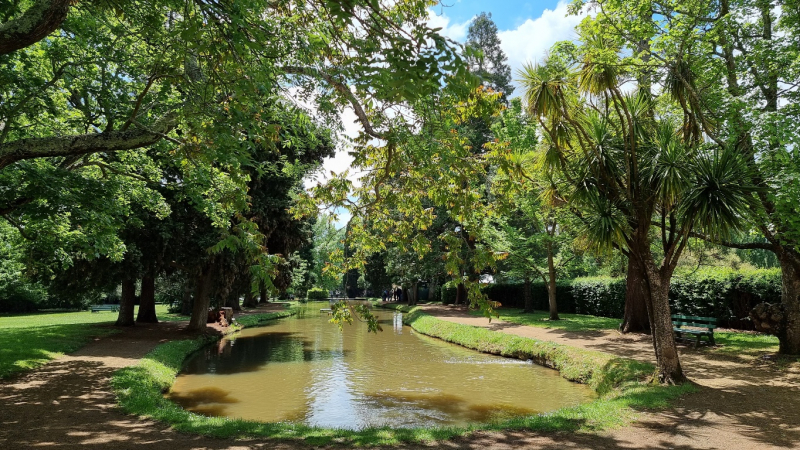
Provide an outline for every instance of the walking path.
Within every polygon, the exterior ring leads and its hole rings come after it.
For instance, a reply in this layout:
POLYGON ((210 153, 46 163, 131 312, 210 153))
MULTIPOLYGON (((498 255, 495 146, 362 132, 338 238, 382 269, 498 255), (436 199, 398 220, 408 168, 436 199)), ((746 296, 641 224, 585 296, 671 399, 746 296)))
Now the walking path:
MULTIPOLYGON (((114 370, 134 364, 160 342, 188 337, 181 329, 183 323, 163 323, 155 325, 138 325, 117 334, 100 338, 76 352, 53 361, 39 369, 0 385, 0 449, 36 448, 75 449, 155 449, 162 450, 216 449, 223 450, 312 448, 302 444, 257 440, 222 440, 179 433, 162 424, 125 414, 116 407, 109 381, 114 370)), ((600 434, 587 433, 479 432, 463 438, 431 445, 408 445, 393 448, 416 449, 434 448, 492 450, 525 448, 546 449, 612 449, 616 448, 659 449, 777 449, 800 448, 800 383, 798 374, 735 358, 710 358, 702 352, 683 351, 682 360, 689 376, 704 388, 700 392, 678 400, 672 408, 657 413, 643 412, 638 422, 632 426, 600 434)), ((445 320, 491 328, 497 331, 548 340, 647 360, 652 349, 644 336, 629 337, 607 332, 573 333, 529 327, 469 316, 465 311, 445 307, 427 307, 429 312, 445 320)))

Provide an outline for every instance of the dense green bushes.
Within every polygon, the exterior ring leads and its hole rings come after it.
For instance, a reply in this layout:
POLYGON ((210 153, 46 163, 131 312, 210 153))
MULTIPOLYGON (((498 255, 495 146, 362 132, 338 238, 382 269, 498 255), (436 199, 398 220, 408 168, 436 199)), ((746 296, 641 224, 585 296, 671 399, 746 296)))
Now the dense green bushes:
MULTIPOLYGON (((744 329, 751 329, 752 325, 747 317, 753 306, 762 301, 775 302, 780 298, 781 280, 779 269, 736 270, 725 268, 707 268, 694 271, 676 274, 671 283, 670 300, 673 313, 716 317, 721 326, 744 329)), ((557 299, 559 312, 585 314, 608 317, 623 317, 626 287, 624 278, 592 277, 559 282, 557 289, 557 299)), ((498 301, 505 307, 524 308, 523 288, 521 284, 488 284, 483 290, 491 300, 498 301)), ((532 283, 532 293, 534 308, 538 310, 548 310, 548 299, 545 285, 542 281, 532 283)), ((455 299, 455 288, 445 288, 442 293, 445 303, 453 303, 455 299)))
POLYGON ((307 300, 326 300, 329 296, 328 291, 321 288, 315 287, 307 290, 307 300))

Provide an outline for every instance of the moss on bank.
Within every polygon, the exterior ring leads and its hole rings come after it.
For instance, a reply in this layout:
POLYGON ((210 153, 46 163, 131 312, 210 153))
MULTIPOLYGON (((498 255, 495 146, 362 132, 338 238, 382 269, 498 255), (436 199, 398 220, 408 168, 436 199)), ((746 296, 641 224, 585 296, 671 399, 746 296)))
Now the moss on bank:
MULTIPOLYGON (((162 396, 173 383, 185 359, 212 339, 208 337, 167 343, 156 348, 137 365, 117 371, 111 380, 120 404, 129 413, 145 416, 170 424, 177 430, 222 438, 251 437, 302 440, 312 445, 341 444, 363 446, 392 444, 400 442, 424 442, 444 440, 478 430, 524 429, 543 431, 599 430, 628 423, 636 409, 665 407, 669 400, 693 388, 686 386, 668 388, 641 383, 653 370, 652 366, 595 352, 590 352, 442 321, 414 308, 406 319, 417 331, 485 352, 520 358, 540 360, 549 366, 558 368, 565 377, 588 383, 601 394, 598 400, 584 405, 565 408, 546 414, 517 418, 495 423, 456 428, 430 428, 399 429, 387 427, 350 430, 312 427, 288 423, 265 423, 220 417, 207 417, 187 411, 162 396)), ((239 320, 240 324, 259 324, 292 314, 280 312, 239 320)))

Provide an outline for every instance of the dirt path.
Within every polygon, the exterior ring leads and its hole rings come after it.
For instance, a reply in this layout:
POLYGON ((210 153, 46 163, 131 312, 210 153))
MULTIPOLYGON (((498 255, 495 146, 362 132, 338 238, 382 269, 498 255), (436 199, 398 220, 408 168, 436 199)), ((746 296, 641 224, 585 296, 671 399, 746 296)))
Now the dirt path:
MULTIPOLYGON (((55 360, 39 369, 9 382, 0 383, 0 449, 38 448, 75 449, 162 449, 166 450, 211 449, 309 449, 306 445, 258 440, 237 441, 212 439, 179 433, 164 425, 125 414, 117 408, 109 383, 112 373, 119 368, 134 364, 160 342, 188 337, 181 330, 183 323, 173 323, 132 327, 118 334, 100 338, 74 353, 55 360)), ((601 434, 575 433, 544 434, 528 432, 476 433, 466 438, 429 445, 414 445, 399 447, 412 449, 435 448, 489 450, 525 448, 548 449, 601 449, 624 448, 660 449, 771 449, 800 448, 800 394, 797 375, 736 360, 713 359, 708 362, 702 354, 688 351, 681 355, 691 377, 704 387, 701 392, 679 400, 673 409, 657 413, 644 413, 634 426, 601 434)), ((605 333, 583 333, 578 337, 569 333, 494 322, 490 326, 499 331, 551 340, 594 349, 638 357, 650 354, 647 338, 623 338, 605 333)), ((489 327, 487 320, 468 316, 463 311, 441 308, 429 310, 443 319, 489 327)))

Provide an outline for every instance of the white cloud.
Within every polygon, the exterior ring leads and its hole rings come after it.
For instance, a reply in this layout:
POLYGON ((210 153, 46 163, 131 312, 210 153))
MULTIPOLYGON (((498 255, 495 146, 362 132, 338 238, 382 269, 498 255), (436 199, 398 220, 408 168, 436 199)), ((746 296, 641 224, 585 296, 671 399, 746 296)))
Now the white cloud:
POLYGON ((432 10, 428 10, 428 26, 432 28, 441 28, 439 34, 458 42, 463 42, 466 38, 469 25, 473 18, 470 19, 462 23, 455 23, 451 24, 451 19, 445 14, 439 15, 432 10))
MULTIPOLYGON (((555 10, 545 9, 540 17, 533 19, 528 19, 515 29, 511 30, 500 31, 498 35, 501 41, 501 47, 508 57, 508 63, 512 70, 512 78, 517 79, 517 71, 521 69, 525 63, 539 61, 543 59, 548 51, 556 42, 564 40, 573 40, 577 39, 575 28, 585 16, 567 15, 567 1, 560 0, 555 10)), ((522 94, 518 88, 515 92, 516 95, 522 94)))

